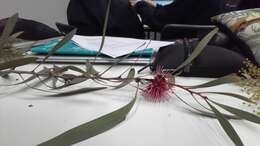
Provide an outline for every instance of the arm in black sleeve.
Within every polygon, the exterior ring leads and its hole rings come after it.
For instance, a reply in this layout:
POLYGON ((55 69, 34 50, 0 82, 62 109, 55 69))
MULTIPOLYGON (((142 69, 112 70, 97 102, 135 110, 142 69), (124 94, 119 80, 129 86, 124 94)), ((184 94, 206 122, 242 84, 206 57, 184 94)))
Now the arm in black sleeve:
POLYGON ((140 15, 142 19, 143 23, 148 25, 152 28, 157 29, 162 29, 164 25, 169 24, 175 23, 176 24, 206 24, 210 21, 210 17, 215 15, 217 12, 219 8, 218 9, 219 0, 176 0, 170 4, 163 6, 158 5, 154 7, 143 1, 138 2, 135 6, 135 7, 137 11, 140 15))
POLYGON ((162 29, 162 28, 165 24, 174 23, 185 23, 185 19, 187 19, 193 10, 195 5, 196 0, 176 0, 176 1, 170 4, 164 6, 158 5, 155 7, 154 7, 143 1, 138 2, 135 6, 135 7, 137 11, 140 15, 142 19, 143 23, 148 25, 152 28, 157 29, 162 29))
POLYGON ((156 10, 157 8, 143 1, 138 2, 135 6, 135 8, 138 14, 140 14, 141 18, 143 23, 149 26, 154 29, 161 29, 163 26, 159 20, 154 15, 156 14, 156 10))

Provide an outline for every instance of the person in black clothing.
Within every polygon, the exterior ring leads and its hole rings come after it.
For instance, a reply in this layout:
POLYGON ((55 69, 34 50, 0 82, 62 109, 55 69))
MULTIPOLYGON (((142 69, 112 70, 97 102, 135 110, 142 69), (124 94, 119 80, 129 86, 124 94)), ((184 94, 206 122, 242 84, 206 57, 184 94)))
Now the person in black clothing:
POLYGON ((201 25, 206 24, 211 24, 210 17, 214 16, 220 13, 221 13, 221 8, 222 10, 224 4, 223 0, 175 0, 171 3, 167 5, 163 6, 156 4, 155 1, 151 0, 129 0, 130 3, 136 10, 140 15, 144 24, 146 24, 151 27, 151 28, 161 30, 165 24, 197 24, 201 25))
MULTIPOLYGON (((140 15, 143 23, 149 25, 153 29, 161 30, 166 24, 178 24, 205 25, 212 24, 211 17, 219 14, 225 11, 225 5, 224 0, 175 0, 171 3, 167 5, 163 6, 157 4, 151 0, 129 0, 130 3, 136 10, 140 15)), ((211 77, 218 77, 226 75, 232 73, 237 72, 243 65, 243 60, 246 58, 241 54, 220 46, 216 46, 212 44, 208 44, 203 51, 189 66, 185 67, 181 75, 188 76, 211 77)), ((186 60, 197 44, 197 40, 182 39, 184 40, 175 41, 177 42, 175 44, 161 48, 160 49, 157 54, 151 68, 152 70, 159 66, 160 66, 166 69, 174 69, 186 60)), ((174 38, 194 38, 193 33, 189 33, 183 37, 176 36, 177 32, 174 33, 174 38)), ((180 31, 180 35, 188 32, 180 31)))
MULTIPOLYGON (((107 6, 108 6, 108 0, 70 0, 67 10, 67 16, 69 25, 71 25, 77 28, 77 34, 82 35, 102 35, 107 6)), ((106 35, 111 36, 129 37, 138 38, 144 38, 144 33, 143 26, 136 13, 134 9, 129 5, 128 0, 112 0, 111 3, 110 12, 106 34, 106 35)))

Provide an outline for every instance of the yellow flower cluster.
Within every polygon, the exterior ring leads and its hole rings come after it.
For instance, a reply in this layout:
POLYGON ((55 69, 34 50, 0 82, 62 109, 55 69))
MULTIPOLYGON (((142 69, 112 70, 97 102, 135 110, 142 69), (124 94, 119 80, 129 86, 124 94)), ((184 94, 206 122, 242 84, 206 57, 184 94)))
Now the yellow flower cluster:
MULTIPOLYGON (((260 67, 252 63, 248 60, 245 60, 244 65, 245 63, 245 67, 240 70, 239 72, 241 76, 240 79, 239 86, 241 86, 243 91, 250 95, 250 99, 257 102, 258 104, 260 101, 260 67)), ((256 109, 253 111, 258 115, 260 115, 260 106, 258 105, 256 105, 256 109)))
POLYGON ((242 75, 241 80, 239 83, 240 86, 243 87, 243 91, 247 92, 246 93, 251 95, 251 99, 256 101, 259 100, 260 100, 260 67, 257 66, 253 64, 248 60, 247 60, 243 63, 245 64, 245 68, 243 68, 238 72, 242 75))

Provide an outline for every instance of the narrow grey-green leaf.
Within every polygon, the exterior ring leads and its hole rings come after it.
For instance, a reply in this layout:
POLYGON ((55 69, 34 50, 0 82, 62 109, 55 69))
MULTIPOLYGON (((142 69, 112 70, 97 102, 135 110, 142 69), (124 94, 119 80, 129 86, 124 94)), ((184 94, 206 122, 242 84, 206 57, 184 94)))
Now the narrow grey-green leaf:
POLYGON ((202 92, 204 93, 217 94, 229 96, 242 100, 246 102, 255 103, 255 102, 244 96, 237 94, 232 93, 220 92, 202 92))
POLYGON ((73 78, 65 82, 65 84, 61 86, 58 86, 54 89, 60 89, 71 86, 77 84, 81 83, 89 79, 89 78, 84 77, 80 77, 74 76, 73 78))
POLYGON ((70 83, 72 85, 78 84, 83 82, 89 79, 85 77, 78 77, 73 79, 72 79, 70 83))
POLYGON ((246 111, 241 110, 236 108, 225 105, 212 101, 215 104, 219 106, 227 111, 240 117, 247 120, 255 123, 260 124, 260 117, 257 117, 259 116, 253 114, 246 111))
POLYGON ((9 68, 13 68, 24 65, 32 63, 35 63, 38 58, 36 57, 27 57, 23 58, 15 59, 13 60, 1 63, 0 64, 0 70, 8 69, 9 68))
POLYGON ((223 114, 219 111, 211 104, 206 100, 206 101, 211 108, 214 113, 215 113, 218 120, 222 127, 225 131, 226 133, 234 143, 237 146, 244 146, 244 145, 241 140, 239 136, 235 130, 229 122, 229 121, 224 118, 223 114))
POLYGON ((216 28, 213 30, 204 37, 197 45, 194 50, 191 54, 182 64, 177 67, 174 73, 178 71, 190 63, 202 52, 205 47, 214 36, 218 31, 220 29, 216 28))
POLYGON ((40 63, 33 69, 35 70, 43 63, 52 55, 60 48, 64 45, 69 41, 70 41, 75 34, 76 34, 77 30, 78 29, 74 29, 66 35, 65 36, 61 41, 60 41, 51 49, 50 50, 48 53, 41 62, 42 63, 40 63))
POLYGON ((86 72, 78 67, 74 66, 65 66, 64 68, 68 70, 70 70, 80 73, 85 74, 86 72))
POLYGON ((54 77, 51 77, 52 85, 53 89, 57 88, 57 86, 58 78, 54 77))
POLYGON ((89 61, 90 60, 86 60, 86 74, 89 75, 89 74, 93 75, 97 75, 98 73, 93 66, 89 61))
POLYGON ((0 38, 0 50, 6 42, 7 42, 9 37, 13 31, 14 28, 18 18, 18 13, 15 14, 8 19, 5 25, 5 27, 0 38))
POLYGON ((239 81, 239 77, 234 74, 229 74, 231 75, 224 76, 219 78, 212 81, 210 81, 206 83, 200 84, 201 85, 190 86, 189 88, 193 89, 200 88, 204 88, 216 86, 224 84, 237 82, 239 81))
MULTIPOLYGON (((194 114, 195 114, 207 117, 212 118, 217 118, 215 114, 210 112, 208 112, 201 110, 197 110, 195 111, 190 111, 194 114)), ((223 114, 224 117, 228 119, 240 119, 242 118, 233 115, 223 114)))
POLYGON ((8 38, 7 42, 9 43, 13 43, 15 40, 16 38, 17 40, 17 36, 18 37, 24 32, 18 32, 13 34, 8 38))
POLYGON ((63 96, 61 97, 68 96, 79 94, 92 92, 105 89, 108 87, 95 87, 91 88, 83 88, 70 91, 60 93, 53 95, 50 96, 56 97, 60 97, 63 96))
MULTIPOLYGON (((191 112, 195 114, 203 116, 212 118, 216 118, 216 115, 214 113, 202 110, 198 108, 194 107, 187 102, 181 98, 175 93, 172 94, 176 95, 176 97, 186 105, 194 110, 188 110, 191 112)), ((239 119, 238 117, 233 115, 223 114, 225 118, 230 119, 239 119)))
POLYGON ((57 74, 55 75, 60 74, 61 74, 69 70, 65 67, 64 66, 60 67, 56 65, 54 65, 53 68, 53 74, 57 74))
POLYGON ((102 38, 101 42, 100 47, 96 56, 96 57, 100 55, 101 51, 103 48, 105 42, 105 38, 108 24, 109 17, 110 13, 111 3, 112 0, 108 0, 107 8, 106 11, 104 23, 103 27, 102 38))
POLYGON ((70 41, 75 34, 77 30, 78 29, 73 29, 72 31, 65 36, 62 40, 57 43, 59 44, 57 44, 51 49, 50 50, 46 56, 43 60, 43 62, 56 52, 56 51, 69 41, 70 41))
POLYGON ((23 54, 31 50, 32 47, 34 46, 35 42, 30 42, 25 44, 15 43, 15 40, 13 44, 12 42, 12 47, 17 48, 15 49, 21 53, 19 54, 23 54))
POLYGON ((123 87, 129 84, 130 83, 134 80, 135 73, 135 69, 133 68, 131 68, 126 79, 124 80, 122 80, 124 81, 113 89, 118 89, 123 87))
POLYGON ((124 121, 127 115, 132 108, 136 100, 137 95, 138 91, 138 87, 137 90, 135 94, 135 98, 129 103, 125 106, 115 111, 91 121, 81 125, 69 130, 54 138, 38 145, 39 146, 69 146, 88 139, 111 129, 123 121, 124 121))
MULTIPOLYGON (((37 79, 37 75, 35 74, 34 74, 29 77, 25 79, 24 79, 20 82, 12 84, 4 85, 0 85, 1 86, 11 86, 23 84, 31 81, 35 79, 36 77, 37 79)), ((46 72, 46 77, 48 75, 47 72, 48 74, 48 69, 45 68, 43 69, 42 70, 38 72, 38 74, 42 74, 40 75, 41 77, 43 73, 44 75, 46 72)))

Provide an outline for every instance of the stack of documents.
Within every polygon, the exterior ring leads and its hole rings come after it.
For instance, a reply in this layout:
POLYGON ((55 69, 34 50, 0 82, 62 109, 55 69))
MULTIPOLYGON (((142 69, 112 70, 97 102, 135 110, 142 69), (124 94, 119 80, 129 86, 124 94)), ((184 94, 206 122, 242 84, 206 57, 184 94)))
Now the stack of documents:
MULTIPOLYGON (((151 40, 135 39, 131 38, 115 37, 110 37, 106 36, 105 39, 104 44, 100 53, 101 53, 98 58, 101 63, 102 62, 110 62, 117 59, 115 58, 120 58, 124 56, 129 56, 128 60, 134 61, 135 63, 141 62, 142 58, 146 58, 145 61, 149 60, 154 52, 156 50, 163 46, 172 44, 172 42, 157 41, 151 40), (137 57, 139 61, 135 61, 137 57)), ((83 62, 87 59, 90 59, 97 55, 100 48, 100 45, 102 40, 102 36, 85 36, 75 35, 72 40, 56 51, 55 56, 50 56, 49 61, 58 62, 66 62, 79 63, 83 62)), ((33 47, 31 51, 36 54, 40 57, 45 57, 43 56, 39 56, 45 54, 58 43, 59 39, 53 39, 41 44, 33 47)))

